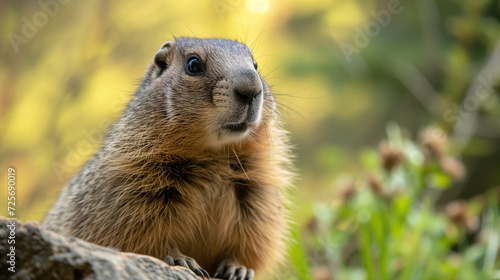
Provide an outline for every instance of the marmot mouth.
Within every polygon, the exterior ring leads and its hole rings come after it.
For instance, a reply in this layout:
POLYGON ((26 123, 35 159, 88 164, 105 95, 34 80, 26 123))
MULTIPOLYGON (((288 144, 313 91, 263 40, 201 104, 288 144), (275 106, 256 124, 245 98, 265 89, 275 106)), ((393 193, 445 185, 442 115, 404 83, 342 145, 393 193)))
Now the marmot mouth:
POLYGON ((229 130, 233 132, 242 132, 247 130, 248 126, 249 125, 245 122, 241 122, 243 123, 233 124, 228 124, 223 126, 223 128, 229 130))

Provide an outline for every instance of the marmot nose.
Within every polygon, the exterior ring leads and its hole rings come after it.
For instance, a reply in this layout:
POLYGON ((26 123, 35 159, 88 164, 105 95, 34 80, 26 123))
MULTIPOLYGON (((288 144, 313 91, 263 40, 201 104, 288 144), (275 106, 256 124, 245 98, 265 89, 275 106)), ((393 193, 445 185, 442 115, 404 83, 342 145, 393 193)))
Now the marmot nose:
POLYGON ((244 103, 248 104, 252 102, 255 97, 262 91, 260 90, 258 90, 258 91, 254 89, 242 88, 241 89, 235 88, 234 91, 234 93, 237 99, 244 103))
POLYGON ((237 79, 234 80, 234 87, 233 89, 236 99, 245 104, 250 104, 255 98, 257 96, 262 92, 262 86, 260 80, 257 73, 254 73, 250 71, 246 71, 244 72, 240 72, 237 79))

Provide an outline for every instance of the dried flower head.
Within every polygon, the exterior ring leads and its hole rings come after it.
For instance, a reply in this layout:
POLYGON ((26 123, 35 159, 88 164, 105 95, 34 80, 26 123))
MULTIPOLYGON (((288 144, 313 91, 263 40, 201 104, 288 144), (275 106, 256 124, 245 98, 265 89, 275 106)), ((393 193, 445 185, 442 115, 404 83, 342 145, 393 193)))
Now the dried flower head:
POLYGON ((434 157, 438 158, 442 156, 446 148, 448 141, 447 135, 440 129, 431 127, 425 129, 421 132, 419 137, 419 141, 423 149, 423 151, 427 158, 434 158, 434 157))
POLYGON ((458 160, 452 157, 446 156, 447 157, 442 157, 439 162, 441 167, 443 171, 450 175, 454 180, 459 180, 463 178, 466 172, 466 170, 463 164, 458 160))
POLYGON ((341 196, 344 200, 348 200, 353 197, 356 192, 356 187, 354 183, 353 184, 347 185, 341 188, 341 196))
POLYGON ((371 173, 367 175, 367 181, 368 185, 373 192, 374 193, 379 196, 383 197, 385 195, 381 181, 375 174, 371 173))
POLYGON ((352 177, 348 176, 342 176, 337 179, 335 183, 337 191, 338 189, 339 191, 339 195, 341 200, 344 201, 348 200, 352 197, 353 197, 357 190, 356 185, 352 177))
POLYGON ((384 168, 387 172, 390 172, 396 167, 404 160, 404 156, 403 152, 398 149, 395 148, 390 146, 390 144, 386 141, 382 141, 379 145, 378 149, 382 162, 382 164, 384 168))
POLYGON ((337 178, 334 183, 335 189, 337 192, 336 198, 341 201, 346 201, 353 197, 356 194, 357 188, 355 180, 351 176, 347 175, 342 175, 337 178))
POLYGON ((318 221, 316 217, 312 217, 308 222, 306 226, 306 227, 310 232, 317 233, 318 231, 318 221))
POLYGON ((475 216, 470 214, 467 210, 466 204, 463 200, 454 201, 449 203, 446 207, 445 211, 452 223, 456 225, 457 227, 461 227, 465 228, 470 231, 473 231, 477 229, 479 225, 479 219, 475 216))

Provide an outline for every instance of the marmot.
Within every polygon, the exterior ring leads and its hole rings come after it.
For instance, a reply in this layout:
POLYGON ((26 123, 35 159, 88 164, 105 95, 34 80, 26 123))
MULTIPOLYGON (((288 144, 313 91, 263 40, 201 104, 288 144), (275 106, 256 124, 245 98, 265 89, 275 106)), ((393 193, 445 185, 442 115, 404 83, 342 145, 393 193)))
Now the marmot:
POLYGON ((288 136, 277 117, 276 104, 270 88, 257 71, 257 65, 249 48, 244 43, 223 39, 178 38, 165 43, 155 55, 138 89, 119 120, 112 127, 103 146, 86 164, 82 171, 70 180, 52 209, 48 213, 42 225, 47 229, 101 245, 114 247, 124 251, 150 255, 164 260, 172 265, 182 265, 202 277, 208 277, 207 272, 222 279, 252 279, 254 275, 265 274, 283 258, 287 234, 286 189, 292 176, 288 136))

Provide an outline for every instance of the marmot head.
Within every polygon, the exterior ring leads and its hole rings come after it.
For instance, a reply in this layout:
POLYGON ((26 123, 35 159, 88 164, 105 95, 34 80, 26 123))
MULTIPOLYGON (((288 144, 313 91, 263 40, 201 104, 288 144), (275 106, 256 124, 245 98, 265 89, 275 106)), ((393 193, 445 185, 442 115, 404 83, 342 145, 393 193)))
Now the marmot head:
POLYGON ((176 126, 178 132, 196 138, 208 147, 218 148, 230 143, 238 142, 246 138, 252 138, 252 133, 257 133, 257 129, 273 118, 274 102, 269 87, 257 72, 257 65, 249 48, 244 44, 234 41, 221 39, 176 38, 175 41, 167 41, 155 55, 153 61, 148 79, 148 85, 144 92, 161 93, 165 103, 165 117, 170 125, 176 126))

